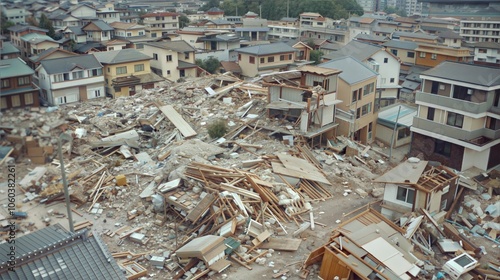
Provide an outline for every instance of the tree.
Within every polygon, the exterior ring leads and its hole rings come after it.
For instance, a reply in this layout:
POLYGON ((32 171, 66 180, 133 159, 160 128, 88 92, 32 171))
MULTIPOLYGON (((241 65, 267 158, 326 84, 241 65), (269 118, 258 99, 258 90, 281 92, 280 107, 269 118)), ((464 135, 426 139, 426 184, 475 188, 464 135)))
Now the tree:
POLYGON ((189 26, 190 21, 188 17, 185 15, 181 15, 179 18, 179 26, 181 29, 187 26, 189 26))
POLYGON ((406 17, 407 15, 405 10, 403 9, 396 9, 398 8, 391 6, 389 6, 385 8, 384 12, 386 12, 388 14, 396 14, 402 17, 406 17))
POLYGON ((26 18, 26 23, 32 26, 39 26, 39 24, 37 20, 34 16, 31 16, 26 18))
POLYGON ((45 14, 42 13, 42 14, 39 21, 39 27, 43 29, 47 29, 48 31, 47 35, 52 38, 55 39, 56 37, 55 30, 52 24, 52 23, 45 14))
POLYGON ((314 40, 311 38, 309 38, 306 43, 306 44, 314 50, 316 47, 314 40))
POLYGON ((212 74, 216 73, 220 66, 220 61, 215 57, 211 56, 204 60, 198 59, 196 59, 196 64, 203 69, 212 74))
POLYGON ((7 33, 8 29, 16 24, 9 20, 8 19, 3 12, 0 11, 1 23, 0 21, 1 29, 1 33, 3 34, 7 33))
POLYGON ((210 9, 210 8, 217 7, 218 9, 219 5, 219 0, 209 0, 206 4, 199 8, 200 11, 206 11, 210 9))
POLYGON ((312 50, 310 54, 310 60, 315 62, 312 64, 316 65, 320 63, 321 61, 321 57, 325 54, 322 51, 318 50, 312 50))

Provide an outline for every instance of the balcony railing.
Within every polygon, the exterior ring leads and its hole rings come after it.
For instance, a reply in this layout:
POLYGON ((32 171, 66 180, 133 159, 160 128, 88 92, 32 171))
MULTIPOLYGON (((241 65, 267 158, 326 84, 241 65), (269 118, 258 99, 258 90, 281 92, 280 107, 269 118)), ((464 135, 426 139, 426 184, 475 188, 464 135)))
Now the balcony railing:
POLYGON ((412 126, 417 128, 441 135, 477 145, 474 140, 480 138, 486 138, 491 139, 480 144, 482 145, 492 140, 499 139, 500 137, 500 130, 493 130, 486 128, 481 128, 473 131, 469 131, 456 127, 444 124, 442 124, 432 121, 418 117, 414 117, 412 126))
POLYGON ((466 112, 474 114, 485 113, 490 109, 491 105, 490 103, 486 102, 477 103, 459 99, 433 94, 421 92, 417 92, 415 101, 418 105, 418 102, 423 102, 445 107, 452 109, 466 112))

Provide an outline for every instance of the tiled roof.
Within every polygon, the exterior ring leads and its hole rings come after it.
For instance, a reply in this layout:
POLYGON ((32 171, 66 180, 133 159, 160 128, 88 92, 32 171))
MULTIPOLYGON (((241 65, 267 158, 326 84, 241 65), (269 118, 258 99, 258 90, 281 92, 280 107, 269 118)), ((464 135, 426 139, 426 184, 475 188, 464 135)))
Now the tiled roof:
POLYGON ((161 48, 163 49, 172 50, 178 52, 187 52, 196 51, 193 47, 183 40, 178 40, 180 41, 172 41, 152 42, 144 43, 144 45, 148 45, 161 48))
POLYGON ((389 41, 384 43, 383 46, 391 48, 405 49, 408 50, 415 50, 418 46, 418 44, 414 42, 407 41, 391 40, 389 41))
POLYGON ((0 78, 6 78, 13 77, 30 75, 34 74, 34 71, 28 66, 19 58, 12 58, 14 59, 10 59, 0 60, 0 78))
POLYGON ((258 55, 263 55, 274 54, 290 52, 294 52, 297 50, 290 46, 285 43, 281 42, 276 42, 278 43, 266 44, 258 45, 237 49, 235 50, 236 52, 241 53, 251 54, 258 55))
POLYGON ((331 52, 323 57, 327 59, 333 59, 346 56, 351 56, 360 61, 363 61, 367 59, 377 52, 383 49, 380 46, 353 40, 346 45, 338 51, 331 52))
POLYGON ((462 63, 447 61, 445 61, 433 68, 422 73, 422 75, 462 82, 487 87, 500 86, 500 69, 496 67, 490 67, 486 66, 462 63))
POLYGON ((67 73, 74 69, 75 67, 79 67, 83 69, 91 69, 102 68, 102 66, 93 54, 84 54, 82 55, 60 58, 50 59, 41 61, 41 66, 45 69, 48 74, 67 73))
POLYGON ((338 76, 347 83, 351 85, 368 80, 369 79, 377 76, 378 74, 360 61, 354 58, 349 56, 339 58, 317 65, 321 67, 333 69, 337 69, 343 71, 338 76))
POLYGON ((98 52, 94 53, 94 55, 100 63, 105 64, 113 64, 124 63, 134 61, 146 60, 150 60, 152 58, 147 55, 135 49, 120 49, 122 50, 117 50, 102 52, 98 52))

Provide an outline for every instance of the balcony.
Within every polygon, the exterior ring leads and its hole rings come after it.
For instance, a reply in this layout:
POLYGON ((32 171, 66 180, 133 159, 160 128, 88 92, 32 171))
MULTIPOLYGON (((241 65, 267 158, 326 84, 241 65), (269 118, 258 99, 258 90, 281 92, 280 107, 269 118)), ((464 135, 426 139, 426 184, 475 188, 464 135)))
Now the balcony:
POLYGON ((459 140, 479 146, 486 144, 489 142, 500 138, 500 130, 492 130, 487 128, 483 128, 472 131, 468 131, 460 128, 439 123, 418 117, 414 117, 412 126, 417 128, 437 134, 445 136, 459 140))
POLYGON ((452 109, 470 113, 475 114, 485 113, 490 110, 491 104, 487 102, 477 103, 448 97, 435 94, 426 93, 422 92, 417 92, 415 101, 418 105, 420 101, 423 102, 452 109))
POLYGON ((95 77, 76 79, 72 80, 68 80, 60 82, 56 82, 52 83, 52 90, 56 90, 61 89, 73 87, 82 86, 88 85, 94 83, 104 83, 104 76, 93 76, 95 77))

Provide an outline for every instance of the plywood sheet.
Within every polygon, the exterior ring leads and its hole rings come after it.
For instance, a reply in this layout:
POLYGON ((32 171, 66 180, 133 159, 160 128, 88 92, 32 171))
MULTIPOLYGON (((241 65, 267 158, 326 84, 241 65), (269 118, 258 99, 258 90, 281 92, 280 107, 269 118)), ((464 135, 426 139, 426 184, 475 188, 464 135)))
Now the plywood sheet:
POLYGON ((186 218, 192 222, 195 223, 203 214, 213 203, 215 200, 215 196, 212 194, 207 194, 196 206, 192 211, 190 211, 186 218))
POLYGON ((270 237, 269 239, 268 237, 268 242, 263 242, 259 248, 264 249, 273 249, 279 251, 297 251, 302 241, 301 239, 289 238, 278 238, 270 237))
POLYGON ((375 182, 396 183, 402 183, 406 182, 411 183, 417 183, 422 174, 426 167, 428 162, 426 161, 421 161, 417 163, 413 163, 406 161, 393 168, 381 176, 375 179, 375 182))
POLYGON ((176 110, 170 105, 166 105, 164 106, 160 106, 159 108, 166 117, 173 123, 176 128, 178 128, 181 133, 185 138, 189 138, 194 136, 197 135, 196 131, 192 128, 176 110))
POLYGON ((306 179, 326 184, 330 185, 330 183, 321 173, 317 172, 318 171, 309 173, 299 170, 296 169, 298 168, 293 168, 293 169, 285 167, 285 165, 279 163, 273 162, 272 163, 273 171, 274 173, 292 177, 297 178, 306 179))

